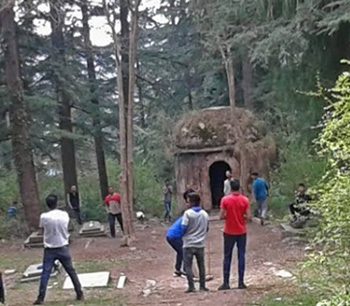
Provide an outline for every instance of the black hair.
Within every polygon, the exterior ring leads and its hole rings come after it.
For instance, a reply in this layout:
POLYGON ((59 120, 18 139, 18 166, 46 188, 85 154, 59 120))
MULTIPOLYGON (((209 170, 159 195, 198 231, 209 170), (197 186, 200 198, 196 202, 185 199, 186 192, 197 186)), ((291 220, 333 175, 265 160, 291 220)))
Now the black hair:
POLYGON ((301 183, 297 186, 301 187, 306 188, 305 184, 303 183, 301 183))
POLYGON ((201 199, 199 194, 194 192, 188 195, 189 202, 190 204, 194 204, 194 206, 200 206, 201 199))
POLYGON ((259 176, 258 172, 252 172, 251 175, 254 176, 259 176))
POLYGON ((57 208, 58 197, 56 195, 52 194, 51 194, 46 197, 46 203, 49 209, 52 210, 57 208))
POLYGON ((231 190, 235 192, 240 190, 240 181, 237 179, 235 179, 230 182, 231 190))

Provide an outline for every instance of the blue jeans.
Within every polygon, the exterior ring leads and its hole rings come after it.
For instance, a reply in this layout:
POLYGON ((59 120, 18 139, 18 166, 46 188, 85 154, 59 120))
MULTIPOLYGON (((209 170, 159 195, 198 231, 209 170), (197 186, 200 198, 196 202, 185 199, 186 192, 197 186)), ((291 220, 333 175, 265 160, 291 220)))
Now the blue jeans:
POLYGON ((267 213, 267 199, 262 199, 264 200, 258 200, 256 201, 258 206, 259 217, 262 219, 266 219, 267 213))
POLYGON ((175 270, 177 271, 181 271, 181 269, 183 261, 183 242, 181 238, 167 238, 167 241, 176 252, 177 253, 176 258, 175 270))
POLYGON ((246 246, 247 238, 246 234, 240 235, 229 235, 224 233, 224 259, 223 268, 224 284, 229 285, 230 274, 232 257, 233 249, 237 242, 238 258, 238 264, 239 284, 244 284, 245 260, 246 246))
POLYGON ((167 220, 171 221, 171 202, 166 201, 164 202, 165 212, 165 220, 167 220))
POLYGON ((40 287, 39 291, 38 300, 43 301, 45 297, 47 286, 54 263, 56 260, 60 261, 65 270, 71 279, 74 286, 77 297, 79 297, 83 294, 81 285, 75 270, 72 264, 72 260, 70 254, 68 245, 60 248, 54 248, 50 249, 46 247, 44 251, 43 266, 43 271, 41 276, 40 287))

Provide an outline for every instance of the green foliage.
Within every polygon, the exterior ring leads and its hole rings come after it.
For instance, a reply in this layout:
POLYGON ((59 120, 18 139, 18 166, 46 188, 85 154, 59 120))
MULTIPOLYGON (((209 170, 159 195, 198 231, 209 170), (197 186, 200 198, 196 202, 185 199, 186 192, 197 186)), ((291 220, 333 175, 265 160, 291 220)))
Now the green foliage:
MULTIPOLYGON (((299 305, 304 306, 314 306, 317 304, 318 300, 319 297, 315 294, 308 292, 299 292, 292 294, 282 294, 282 291, 280 295, 268 296, 258 303, 258 305, 263 306, 295 306, 299 305)), ((254 305, 256 305, 255 302, 254 305)))
POLYGON ((330 104, 323 123, 323 129, 318 139, 319 151, 321 155, 328 157, 328 171, 324 178, 320 188, 321 196, 315 207, 320 212, 321 216, 320 228, 318 229, 315 241, 319 251, 315 252, 310 258, 307 267, 317 273, 318 277, 315 283, 319 291, 325 294, 327 298, 319 305, 349 305, 350 299, 350 285, 349 281, 350 277, 350 207, 349 203, 350 189, 350 144, 349 140, 350 130, 350 73, 346 72, 340 76, 335 86, 330 92, 331 99, 327 99, 330 104))
POLYGON ((281 151, 282 156, 279 157, 283 161, 277 170, 272 173, 271 178, 271 182, 270 207, 274 213, 280 216, 285 216, 288 212, 288 204, 294 201, 295 197, 294 193, 299 183, 303 183, 307 186, 314 186, 318 184, 324 175, 326 166, 326 160, 322 158, 315 156, 305 144, 296 142, 289 144, 289 146, 281 151))
POLYGON ((148 164, 137 163, 135 170, 135 187, 136 197, 135 210, 140 210, 146 213, 151 215, 160 217, 163 213, 164 209, 162 202, 162 184, 158 181, 156 177, 157 173, 157 167, 155 166, 150 167, 148 164))

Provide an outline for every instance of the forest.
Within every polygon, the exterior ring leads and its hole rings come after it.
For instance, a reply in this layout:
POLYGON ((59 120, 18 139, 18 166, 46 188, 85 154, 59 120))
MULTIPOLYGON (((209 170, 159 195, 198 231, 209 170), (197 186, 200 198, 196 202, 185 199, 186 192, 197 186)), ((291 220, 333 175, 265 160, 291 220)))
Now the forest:
POLYGON ((63 202, 71 185, 79 186, 85 217, 105 221, 103 199, 110 185, 124 192, 122 201, 132 203, 125 214, 132 215, 134 210, 141 210, 151 216, 162 216, 162 185, 166 178, 176 185, 174 169, 174 126, 183 116, 204 108, 223 106, 248 109, 264 122, 276 141, 278 153, 270 172, 270 208, 273 216, 280 218, 288 214, 286 206, 294 196, 295 189, 301 181, 317 194, 317 206, 322 216, 318 233, 314 238, 315 248, 320 249, 306 263, 307 276, 314 279, 316 290, 322 293, 317 305, 350 305, 349 287, 350 267, 350 212, 348 200, 350 192, 349 172, 350 158, 350 84, 349 68, 350 42, 350 0, 102 0, 0 0, 1 44, 0 63, 0 238, 13 234, 13 226, 6 221, 7 208, 15 201, 20 202, 24 221, 15 225, 19 235, 37 227, 39 214, 44 208, 44 199, 48 193, 55 192, 63 202))

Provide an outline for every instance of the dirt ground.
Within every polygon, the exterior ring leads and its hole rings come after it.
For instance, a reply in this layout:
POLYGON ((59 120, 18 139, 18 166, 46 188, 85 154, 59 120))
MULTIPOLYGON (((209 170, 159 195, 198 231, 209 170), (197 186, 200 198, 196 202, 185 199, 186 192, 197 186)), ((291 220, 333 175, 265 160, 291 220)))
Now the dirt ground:
MULTIPOLYGON (((167 225, 156 222, 151 222, 146 225, 137 224, 137 239, 131 248, 123 248, 119 247, 120 235, 117 239, 105 238, 75 238, 71 245, 71 251, 77 272, 111 271, 111 280, 109 288, 89 290, 85 290, 86 302, 80 304, 74 301, 74 292, 61 290, 65 272, 56 279, 51 279, 46 299, 46 305, 172 305, 176 306, 209 305, 258 305, 260 300, 267 294, 281 294, 285 292, 290 292, 296 287, 295 278, 284 279, 275 275, 276 271, 284 269, 293 272, 297 267, 297 263, 304 258, 303 246, 292 246, 282 243, 280 231, 277 227, 269 226, 262 227, 253 223, 249 225, 247 253, 246 258, 246 282, 248 290, 233 290, 218 293, 217 288, 221 284, 222 264, 222 222, 212 220, 208 240, 207 255, 207 269, 215 278, 207 283, 210 293, 201 293, 185 294, 186 284, 186 278, 173 278, 174 264, 174 252, 164 239, 167 225), (125 273, 128 279, 126 286, 121 290, 116 288, 117 279, 121 273, 125 273), (154 280, 156 284, 147 297, 141 292, 146 286, 147 280, 154 280), (210 264, 208 263, 210 250, 210 264)), ((40 263, 43 251, 39 249, 24 249, 20 241, 13 241, 0 243, 0 269, 18 269, 16 274, 5 277, 7 305, 30 305, 35 300, 38 289, 38 282, 27 284, 20 284, 19 280, 27 264, 40 263)), ((231 281, 231 287, 237 286, 237 267, 236 251, 232 264, 231 281)))

